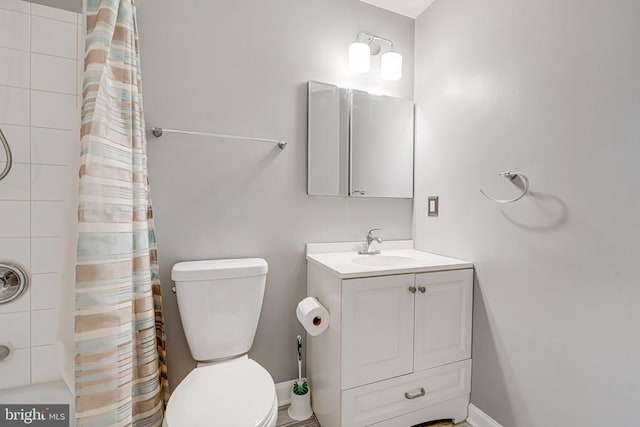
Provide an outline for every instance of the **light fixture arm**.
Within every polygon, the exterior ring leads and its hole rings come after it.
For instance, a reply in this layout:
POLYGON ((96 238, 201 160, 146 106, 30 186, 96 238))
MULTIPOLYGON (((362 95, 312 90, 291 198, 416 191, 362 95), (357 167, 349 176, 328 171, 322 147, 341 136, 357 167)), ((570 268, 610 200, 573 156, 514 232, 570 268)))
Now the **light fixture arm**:
POLYGON ((373 41, 375 40, 377 41, 381 41, 389 44, 392 51, 394 50, 394 46, 393 42, 389 39, 373 34, 364 32, 360 32, 357 37, 355 41, 360 41, 361 37, 365 39, 367 44, 369 44, 373 41))

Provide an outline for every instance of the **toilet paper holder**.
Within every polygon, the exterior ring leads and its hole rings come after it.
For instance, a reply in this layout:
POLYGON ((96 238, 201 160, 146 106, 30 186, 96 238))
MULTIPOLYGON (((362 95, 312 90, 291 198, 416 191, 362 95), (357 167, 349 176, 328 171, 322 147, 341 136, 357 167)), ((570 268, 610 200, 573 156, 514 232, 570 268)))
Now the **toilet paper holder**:
POLYGON ((300 323, 305 329, 310 336, 316 336, 324 332, 329 326, 331 321, 329 312, 317 298, 309 296, 298 303, 296 310, 296 315, 300 323))

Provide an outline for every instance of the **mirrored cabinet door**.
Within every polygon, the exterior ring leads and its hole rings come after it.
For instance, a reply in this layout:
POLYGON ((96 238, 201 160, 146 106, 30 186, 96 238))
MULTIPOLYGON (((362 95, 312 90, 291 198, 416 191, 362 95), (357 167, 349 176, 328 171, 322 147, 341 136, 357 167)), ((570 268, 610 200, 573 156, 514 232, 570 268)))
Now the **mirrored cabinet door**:
POLYGON ((350 106, 349 91, 336 86, 317 82, 309 82, 308 123, 308 195, 348 196, 349 172, 349 110, 350 106))
POLYGON ((366 92, 342 88, 329 84, 311 81, 308 85, 308 195, 371 197, 413 198, 413 142, 414 114, 413 101, 370 94, 366 92))
POLYGON ((412 198, 413 194, 413 150, 414 112, 413 101, 385 96, 380 96, 353 90, 352 95, 351 124, 351 196, 412 198))

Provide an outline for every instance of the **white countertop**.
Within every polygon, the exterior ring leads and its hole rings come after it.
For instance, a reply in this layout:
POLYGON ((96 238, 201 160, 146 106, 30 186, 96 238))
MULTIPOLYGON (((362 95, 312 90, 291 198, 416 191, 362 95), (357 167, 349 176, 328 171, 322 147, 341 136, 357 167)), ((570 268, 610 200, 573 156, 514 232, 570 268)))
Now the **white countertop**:
POLYGON ((473 264, 467 261, 424 252, 413 249, 413 240, 384 242, 377 247, 380 251, 380 255, 359 255, 358 251, 364 249, 364 242, 329 243, 307 244, 307 252, 306 259, 331 273, 337 275, 342 279, 397 274, 426 272, 473 268, 473 264))

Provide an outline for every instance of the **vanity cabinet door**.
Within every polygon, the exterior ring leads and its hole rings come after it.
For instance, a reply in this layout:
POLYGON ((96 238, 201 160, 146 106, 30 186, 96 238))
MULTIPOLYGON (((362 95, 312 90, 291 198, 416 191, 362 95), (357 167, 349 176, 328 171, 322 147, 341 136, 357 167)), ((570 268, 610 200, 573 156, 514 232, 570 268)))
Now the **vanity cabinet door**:
POLYGON ((381 380, 411 373, 413 369, 414 277, 413 273, 400 275, 342 280, 342 375, 341 388, 344 390, 381 380))
POLYGON ((416 286, 418 290, 415 300, 415 343, 414 370, 418 371, 470 358, 471 354, 472 297, 473 289, 473 269, 468 269, 451 271, 416 274, 416 286))

